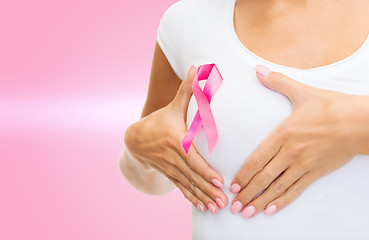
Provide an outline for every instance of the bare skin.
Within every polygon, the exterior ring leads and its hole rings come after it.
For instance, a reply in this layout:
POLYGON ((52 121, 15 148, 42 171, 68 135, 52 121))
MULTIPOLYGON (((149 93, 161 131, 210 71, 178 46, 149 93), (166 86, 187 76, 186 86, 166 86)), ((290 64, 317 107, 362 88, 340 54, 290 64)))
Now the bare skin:
MULTIPOLYGON (((125 141, 127 147, 135 158, 121 157, 120 164, 123 174, 136 188, 151 194, 161 194, 169 192, 176 186, 180 189, 185 197, 195 206, 201 205, 205 211, 211 203, 214 207, 214 213, 228 204, 228 199, 219 187, 215 187, 211 179, 216 178, 223 184, 222 176, 207 165, 206 161, 195 151, 191 153, 189 158, 184 155, 180 146, 180 141, 185 133, 185 110, 191 95, 191 90, 188 86, 191 81, 192 74, 182 82, 174 72, 157 43, 154 54, 147 97, 140 120, 129 127, 126 132, 125 141), (156 126, 157 131, 153 131, 152 124, 165 123, 156 126), (176 135, 171 134, 175 129, 182 129, 176 135), (167 149, 158 153, 153 149, 167 149), (221 203, 217 204, 216 198, 221 198, 221 203), (166 141, 151 141, 154 139, 163 139, 166 141)), ((278 64, 303 69, 323 66, 348 57, 362 45, 368 33, 369 27, 369 1, 360 0, 356 1, 327 1, 247 0, 237 0, 234 17, 235 29, 240 40, 250 51, 265 59, 278 64)), ((351 156, 356 151, 365 152, 367 148, 361 146, 360 150, 351 148, 345 156, 351 156)), ((258 204, 257 211, 262 210, 268 202, 265 200, 258 204)), ((353 100, 357 106, 364 106, 365 99, 353 100)), ((246 204, 251 201, 238 195, 237 198, 246 204)), ((246 172, 239 172, 234 181, 240 178, 246 172)), ((247 179, 241 183, 243 190, 247 183, 247 179)), ((264 84, 272 89, 272 85, 264 84)), ((360 135, 360 141, 365 138, 360 135)))
POLYGON ((364 42, 369 32, 369 0, 363 0, 351 1, 347 0, 341 1, 324 0, 320 1, 294 0, 237 0, 235 9, 234 22, 236 32, 243 45, 247 47, 250 51, 263 58, 272 62, 291 67, 304 69, 317 67, 327 65, 338 61, 347 57, 357 50, 364 42))

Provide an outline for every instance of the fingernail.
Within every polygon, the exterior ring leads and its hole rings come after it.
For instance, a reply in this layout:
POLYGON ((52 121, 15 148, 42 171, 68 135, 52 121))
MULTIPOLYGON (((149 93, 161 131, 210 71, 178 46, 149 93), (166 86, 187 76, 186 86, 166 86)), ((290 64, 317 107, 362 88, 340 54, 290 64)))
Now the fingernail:
POLYGON ((219 188, 222 188, 223 186, 221 182, 217 179, 216 178, 212 178, 211 180, 212 184, 219 188))
POLYGON ((256 211, 256 208, 254 206, 250 205, 251 206, 247 206, 242 212, 242 216, 245 218, 248 218, 252 216, 256 211))
POLYGON ((216 211, 216 210, 215 206, 211 203, 208 204, 208 208, 214 215, 216 211))
POLYGON ((235 194, 239 192, 241 189, 240 185, 236 183, 233 183, 231 186, 230 191, 235 194))
POLYGON ((271 204, 273 205, 268 206, 265 211, 264 211, 266 215, 271 215, 275 213, 277 209, 277 206, 275 204, 271 204))
POLYGON ((221 199, 218 197, 216 199, 216 203, 219 204, 217 205, 223 209, 225 208, 225 206, 221 199))
POLYGON ((262 65, 256 65, 256 67, 254 69, 257 73, 265 77, 268 77, 270 75, 271 71, 270 69, 262 65))
POLYGON ((230 209, 231 212, 233 213, 237 213, 241 210, 243 205, 242 204, 240 201, 235 201, 232 205, 230 209))
POLYGON ((199 204, 198 202, 197 207, 201 212, 205 212, 205 208, 200 202, 199 204))

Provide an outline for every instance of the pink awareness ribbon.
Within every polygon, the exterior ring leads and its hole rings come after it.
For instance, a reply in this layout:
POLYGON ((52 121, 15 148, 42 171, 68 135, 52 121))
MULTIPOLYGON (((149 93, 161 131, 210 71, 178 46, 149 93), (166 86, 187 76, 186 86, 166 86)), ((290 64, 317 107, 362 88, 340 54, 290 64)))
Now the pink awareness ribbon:
POLYGON ((193 140, 197 134, 199 130, 203 127, 208 141, 209 153, 211 154, 217 142, 218 138, 218 134, 215 121, 210 106, 211 99, 223 80, 222 76, 214 63, 212 64, 207 64, 199 66, 192 85, 193 93, 197 101, 198 109, 192 123, 191 123, 190 127, 182 141, 181 144, 187 155, 193 140), (198 82, 202 80, 207 80, 202 91, 200 87, 198 82))

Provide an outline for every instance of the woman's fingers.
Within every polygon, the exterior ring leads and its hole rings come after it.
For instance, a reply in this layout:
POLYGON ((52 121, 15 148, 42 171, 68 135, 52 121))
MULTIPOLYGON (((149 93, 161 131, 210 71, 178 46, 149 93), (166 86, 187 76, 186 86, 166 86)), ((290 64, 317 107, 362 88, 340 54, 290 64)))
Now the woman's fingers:
POLYGON ((202 212, 205 212, 207 209, 203 202, 202 202, 186 188, 184 187, 182 183, 177 180, 172 178, 172 182, 178 187, 184 196, 186 198, 195 206, 202 212))
POLYGON ((186 163, 176 152, 172 152, 174 153, 171 159, 177 159, 175 165, 185 178, 184 180, 179 179, 187 188, 191 190, 193 189, 196 194, 197 192, 200 197, 202 193, 212 200, 212 203, 216 202, 216 203, 220 208, 224 208, 228 203, 228 199, 225 193, 219 188, 215 186, 207 181, 201 176, 186 164, 186 163))
POLYGON ((295 166, 290 168, 289 168, 271 184, 268 188, 252 201, 246 205, 245 209, 242 211, 242 215, 246 218, 254 216, 266 208, 266 207, 270 202, 284 194, 291 186, 303 176, 306 174, 306 170, 295 166))
POLYGON ((182 159, 184 159, 188 166, 201 176, 204 179, 219 188, 222 188, 224 182, 223 178, 217 171, 210 167, 206 160, 200 155, 196 149, 192 144, 187 155, 185 153, 183 149, 184 148, 177 147, 176 150, 182 159))
POLYGON ((279 211, 284 208, 292 202, 299 196, 301 195, 303 191, 317 179, 317 175, 312 171, 306 174, 298 180, 283 194, 282 195, 271 202, 266 206, 265 214, 267 215, 271 215, 279 211))
POLYGON ((230 189, 232 193, 238 193, 242 189, 249 183, 256 173, 263 169, 266 164, 278 153, 285 139, 288 135, 288 131, 281 125, 280 125, 268 135, 248 158, 240 170, 236 175, 233 180, 231 184, 231 189, 230 189))
MULTIPOLYGON (((189 162, 181 161, 179 160, 176 166, 177 166, 182 173, 190 180, 191 185, 198 187, 203 192, 208 195, 211 199, 215 200, 220 208, 225 208, 225 207, 228 203, 228 198, 224 192, 218 187, 213 185, 213 184, 208 181, 202 176, 195 171, 187 164, 189 162)), ((200 162, 194 162, 193 165, 200 166, 201 166, 200 161, 204 159, 200 158, 202 159, 195 159, 195 161, 199 161, 200 162)), ((206 164, 206 166, 204 166, 204 170, 212 171, 211 170, 213 169, 206 164)), ((181 156, 177 155, 178 156, 176 157, 181 159, 181 156)))
POLYGON ((174 184, 178 187, 186 198, 195 206, 201 211, 202 211, 202 207, 201 206, 206 206, 204 211, 203 212, 207 209, 209 209, 212 214, 218 213, 219 209, 219 208, 216 203, 198 189, 193 189, 193 191, 185 187, 185 186, 182 182, 175 179, 173 179, 174 184), (200 207, 199 204, 199 202, 200 203, 200 207))
POLYGON ((289 163, 293 160, 289 154, 289 152, 284 151, 282 147, 282 150, 259 172, 255 175, 245 188, 240 191, 232 201, 232 206, 236 206, 230 209, 235 213, 240 211, 254 199, 260 192, 264 190, 284 171, 289 167, 289 163))
POLYGON ((163 170, 159 167, 155 165, 151 166, 160 172, 176 185, 180 190, 184 196, 186 198, 195 206, 201 211, 204 212, 207 210, 206 205, 204 202, 197 197, 188 189, 179 181, 168 174, 163 170))
POLYGON ((213 200, 200 189, 192 184, 190 180, 181 172, 174 166, 168 166, 171 164, 166 163, 164 166, 166 170, 164 170, 160 167, 154 164, 153 167, 166 176, 178 187, 186 198, 197 207, 202 211, 201 206, 206 206, 204 210, 205 212, 207 208, 214 214, 219 211, 219 207, 217 205, 216 200, 213 200), (200 207, 199 205, 198 205, 200 202, 200 207))

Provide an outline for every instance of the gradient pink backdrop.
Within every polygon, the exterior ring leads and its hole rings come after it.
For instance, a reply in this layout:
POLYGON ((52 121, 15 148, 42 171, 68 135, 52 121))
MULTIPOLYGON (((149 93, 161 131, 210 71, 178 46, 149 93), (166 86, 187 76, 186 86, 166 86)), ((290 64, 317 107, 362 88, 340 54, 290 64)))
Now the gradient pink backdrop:
POLYGON ((158 24, 164 12, 175 0, 146 1, 82 0, 49 1, 43 0, 25 1, 2 1, 0 9, 0 120, 0 239, 190 239, 191 231, 190 204, 177 189, 169 195, 159 197, 146 195, 134 189, 121 175, 118 165, 119 156, 123 148, 123 135, 127 126, 139 119, 147 89, 158 24))

